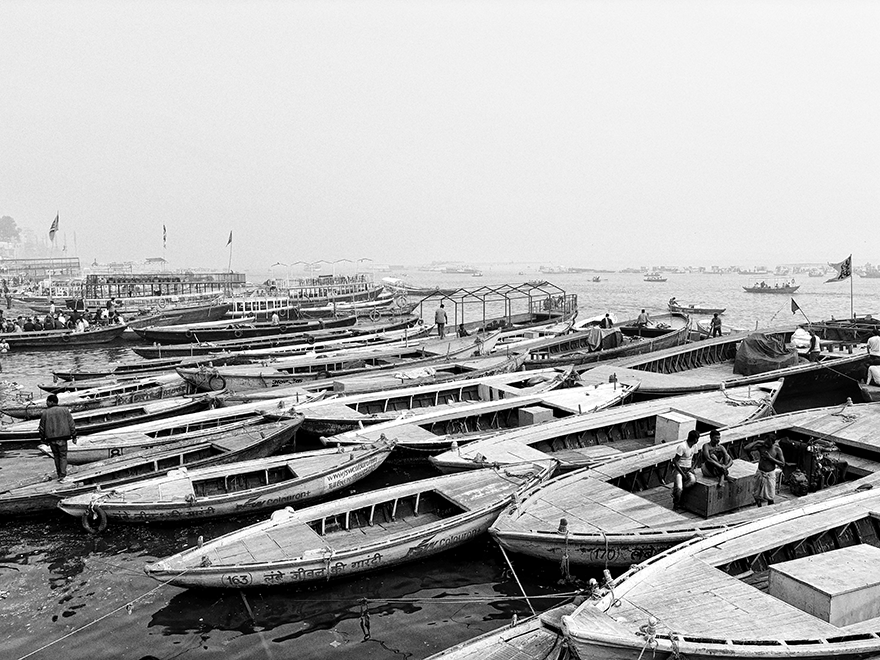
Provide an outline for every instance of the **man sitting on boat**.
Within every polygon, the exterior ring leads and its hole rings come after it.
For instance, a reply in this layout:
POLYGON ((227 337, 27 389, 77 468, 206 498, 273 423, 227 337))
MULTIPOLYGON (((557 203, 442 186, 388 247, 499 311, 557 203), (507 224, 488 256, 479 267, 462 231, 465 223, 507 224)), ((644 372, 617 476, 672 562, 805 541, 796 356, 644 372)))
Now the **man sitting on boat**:
POLYGON ((648 315, 644 309, 642 309, 636 320, 636 327, 643 327, 647 326, 650 322, 648 315))
POLYGON ((733 462, 725 447, 720 444, 721 434, 717 429, 713 429, 710 433, 710 438, 709 442, 703 446, 701 454, 702 458, 701 470, 704 476, 711 478, 718 478, 718 487, 721 487, 724 480, 731 482, 734 481, 729 475, 728 471, 733 462))
POLYGON ((699 439, 699 433, 695 430, 690 430, 685 441, 676 447, 676 452, 672 459, 672 465, 675 471, 672 495, 673 503, 673 510, 678 510, 682 508, 680 501, 683 490, 695 484, 697 479, 693 467, 693 458, 696 452, 696 445, 699 439))
POLYGON ((880 331, 875 328, 872 333, 872 335, 867 341, 867 347, 869 358, 869 366, 875 366, 880 365, 880 331))
POLYGON ((758 507, 762 506, 764 502, 770 505, 774 504, 776 492, 776 468, 782 468, 785 464, 784 456, 775 436, 768 435, 744 446, 746 452, 756 451, 759 455, 758 466, 756 473, 754 498, 758 507))
POLYGON ((608 329, 613 328, 613 322, 610 316, 610 313, 606 313, 605 317, 600 321, 599 326, 604 329, 608 329))

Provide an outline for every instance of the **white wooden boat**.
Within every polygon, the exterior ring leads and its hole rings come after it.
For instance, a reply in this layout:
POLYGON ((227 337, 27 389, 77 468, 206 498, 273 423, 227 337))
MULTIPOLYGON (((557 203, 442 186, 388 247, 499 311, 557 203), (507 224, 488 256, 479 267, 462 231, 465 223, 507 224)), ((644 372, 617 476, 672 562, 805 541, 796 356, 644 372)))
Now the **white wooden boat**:
POLYGON ((537 616, 532 616, 451 647, 439 653, 430 656, 424 660, 563 660, 565 650, 561 622, 562 617, 571 614, 577 607, 573 604, 566 604, 549 610, 537 616))
MULTIPOLYGON (((63 392, 58 394, 58 404, 66 407, 72 412, 76 412, 183 396, 194 393, 194 388, 176 374, 170 374, 116 382, 111 384, 78 390, 74 392, 63 392)), ((46 409, 45 398, 23 402, 16 402, 0 407, 0 412, 14 418, 26 420, 39 418, 46 409)))
POLYGON ((463 404, 421 414, 405 415, 396 420, 327 437, 321 437, 321 442, 328 445, 372 443, 384 436, 395 439, 401 449, 438 452, 449 448, 453 442, 468 442, 494 435, 500 430, 544 422, 559 418, 585 414, 621 403, 634 392, 634 388, 613 383, 587 387, 578 386, 497 400, 463 404))
POLYGON ((181 467, 159 477, 65 498, 58 505, 62 511, 76 517, 95 515, 108 519, 131 522, 168 521, 186 521, 257 512, 292 504, 300 504, 335 492, 365 477, 380 467, 391 452, 394 443, 386 441, 375 445, 344 449, 324 449, 288 454, 201 468, 181 467))
POLYGON ((211 433, 199 432, 192 437, 186 435, 178 436, 174 442, 113 458, 78 466, 69 466, 67 477, 60 481, 54 480, 54 469, 48 474, 52 461, 46 461, 47 472, 33 478, 11 483, 0 491, 0 515, 29 515, 54 511, 62 498, 89 491, 99 487, 107 487, 151 477, 181 466, 196 467, 226 463, 271 455, 280 449, 294 437, 301 423, 301 417, 286 421, 266 423, 264 418, 255 417, 211 429, 211 433))
POLYGON ((680 429, 687 425, 704 430, 727 427, 772 414, 775 401, 782 386, 782 380, 761 385, 658 399, 623 405, 583 416, 567 417, 536 426, 516 429, 462 446, 428 458, 442 472, 452 472, 489 466, 513 464, 523 461, 556 459, 560 464, 557 472, 568 471, 600 463, 623 454, 674 440, 680 429))
POLYGON ((202 431, 209 433, 218 427, 238 421, 262 416, 270 412, 279 418, 293 415, 297 404, 314 400, 314 396, 305 394, 301 396, 229 406, 131 426, 121 430, 96 433, 79 438, 76 444, 68 443, 68 463, 74 465, 110 458, 175 441, 179 436, 202 431))
POLYGON ((145 566, 145 572, 155 579, 180 586, 237 588, 288 585, 348 576, 424 558, 474 539, 486 530, 501 510, 523 491, 550 476, 553 464, 523 466, 500 471, 488 469, 415 481, 315 505, 295 511, 290 507, 274 512, 269 520, 252 525, 145 566))
POLYGON ((578 658, 632 659, 651 657, 709 660, 746 658, 754 660, 817 658, 858 659, 880 655, 880 601, 877 597, 880 559, 880 493, 873 490, 827 500, 805 502, 786 512, 751 522, 706 538, 699 538, 644 562, 608 584, 601 597, 583 603, 573 614, 561 618, 566 641, 578 658))
POLYGON ((446 381, 437 383, 329 398, 299 407, 298 411, 305 415, 303 430, 320 435, 328 436, 396 419, 409 412, 424 413, 460 407, 462 404, 496 400, 551 391, 563 385, 570 377, 572 372, 570 368, 508 373, 471 379, 446 381))
MULTIPOLYGON (((718 485, 718 478, 707 478, 701 475, 699 453, 695 457, 697 484, 686 491, 682 499, 684 510, 674 511, 672 507, 671 484, 674 472, 671 461, 677 447, 671 443, 627 454, 558 478, 531 493, 516 510, 501 516, 490 532, 508 550, 558 562, 565 558, 568 566, 627 567, 691 539, 762 517, 798 504, 800 497, 814 490, 817 498, 831 498, 850 491, 864 478, 874 478, 880 470, 880 443, 876 431, 880 422, 880 404, 858 404, 788 413, 745 423, 721 432, 721 442, 735 462, 729 471, 735 482, 718 485), (756 467, 745 448, 751 441, 768 436, 778 438, 787 464, 773 505, 757 508, 753 499, 756 467)), ((707 439, 707 433, 697 446, 699 450, 707 439)))

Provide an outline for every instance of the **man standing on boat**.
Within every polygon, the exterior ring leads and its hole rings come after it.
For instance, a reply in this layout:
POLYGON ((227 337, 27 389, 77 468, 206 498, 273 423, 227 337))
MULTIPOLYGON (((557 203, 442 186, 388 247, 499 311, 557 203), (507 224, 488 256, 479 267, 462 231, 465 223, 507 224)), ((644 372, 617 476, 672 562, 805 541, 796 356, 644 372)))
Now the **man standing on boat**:
POLYGON ((650 321, 649 317, 645 310, 646 309, 642 309, 636 320, 636 324, 635 325, 639 328, 645 327, 645 326, 649 325, 650 321))
POLYGON ((759 455, 758 466, 755 478, 755 487, 754 498, 758 507, 762 506, 765 501, 769 505, 775 503, 776 485, 776 468, 782 468, 785 464, 784 455, 774 435, 763 438, 748 444, 743 448, 745 452, 757 451, 759 455))
POLYGON ((675 454, 672 459, 672 466, 675 471, 672 495, 673 503, 673 510, 678 510, 682 508, 680 501, 683 490, 697 482, 693 467, 693 458, 696 452, 696 445, 699 439, 699 432, 695 430, 690 430, 685 441, 677 446, 675 454))
POLYGON ((816 362, 820 361, 821 354, 820 341, 814 329, 809 329, 810 340, 808 348, 808 358, 810 362, 816 362))
POLYGON ((67 468, 67 443, 69 439, 76 445, 76 429, 74 420, 68 408, 58 405, 58 397, 54 394, 50 394, 46 401, 47 408, 41 415, 38 428, 40 440, 50 445, 52 452, 58 479, 62 479, 66 476, 67 468))
POLYGON ((435 312, 435 323, 437 327, 438 331, 438 335, 440 339, 445 338, 445 326, 447 322, 447 314, 444 307, 444 305, 441 301, 439 308, 435 312))
POLYGON ((712 338, 721 336, 721 321, 720 317, 718 313, 714 313, 713 317, 710 322, 711 330, 711 336, 712 338))

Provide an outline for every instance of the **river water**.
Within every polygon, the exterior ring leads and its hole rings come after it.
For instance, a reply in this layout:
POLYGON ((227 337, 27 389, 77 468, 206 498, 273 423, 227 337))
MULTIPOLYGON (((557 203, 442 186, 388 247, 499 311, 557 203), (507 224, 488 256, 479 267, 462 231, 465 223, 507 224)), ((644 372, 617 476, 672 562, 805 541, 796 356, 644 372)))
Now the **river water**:
MULTIPOLYGON (((98 538, 86 534, 75 520, 62 514, 31 520, 5 520, 0 527, 0 657, 4 659, 33 658, 220 659, 340 658, 361 659, 420 658, 529 614, 529 608, 499 549, 487 537, 430 559, 354 579, 293 589, 243 591, 186 590, 162 585, 143 575, 143 564, 193 545, 200 534, 208 539, 264 517, 259 515, 190 525, 111 526, 98 538), (365 640, 364 627, 369 621, 370 638, 365 640)), ((791 296, 745 294, 741 287, 755 282, 735 275, 669 275, 666 283, 646 283, 638 274, 602 273, 602 282, 591 282, 593 274, 541 275, 532 266, 483 266, 483 278, 413 271, 406 275, 409 282, 422 285, 475 287, 543 278, 578 296, 582 315, 611 313, 621 319, 635 317, 642 308, 659 315, 672 295, 680 301, 728 308, 723 321, 736 329, 804 322, 804 315, 791 313, 791 296)), ((3 399, 29 392, 41 397, 37 383, 50 381, 52 369, 93 368, 108 362, 137 359, 126 344, 113 347, 63 352, 26 352, 3 355, 0 394, 3 399)), ((850 312, 850 282, 826 284, 819 278, 802 278, 794 300, 812 320, 847 317, 850 312)), ((559 583, 559 566, 511 556, 513 566, 536 610, 548 608, 573 587, 559 583)), ((357 487, 362 491, 431 475, 427 466, 387 466, 357 487)), ((880 280, 855 280, 855 309, 858 314, 880 312, 880 280)), ((15 470, 14 457, 0 455, 0 471, 15 470)), ((476 320, 477 313, 466 308, 467 320, 476 320)))

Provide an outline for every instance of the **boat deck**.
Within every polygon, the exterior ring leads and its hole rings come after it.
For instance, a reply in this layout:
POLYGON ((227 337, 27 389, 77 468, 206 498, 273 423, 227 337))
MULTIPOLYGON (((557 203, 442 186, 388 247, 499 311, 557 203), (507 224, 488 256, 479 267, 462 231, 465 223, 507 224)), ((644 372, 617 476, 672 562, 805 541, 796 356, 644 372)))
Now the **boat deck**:
POLYGON ((661 631, 686 631, 688 635, 727 639, 761 639, 822 638, 841 634, 841 629, 765 593, 695 558, 688 558, 650 576, 636 585, 619 599, 620 605, 612 610, 613 618, 634 632, 652 615, 659 619, 661 631), (671 590, 670 585, 680 585, 671 590))

